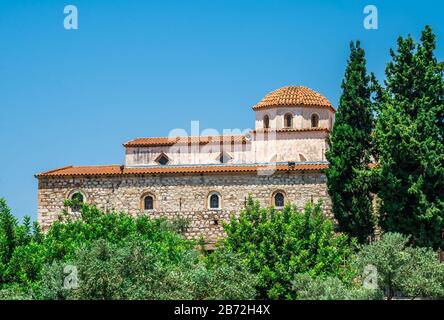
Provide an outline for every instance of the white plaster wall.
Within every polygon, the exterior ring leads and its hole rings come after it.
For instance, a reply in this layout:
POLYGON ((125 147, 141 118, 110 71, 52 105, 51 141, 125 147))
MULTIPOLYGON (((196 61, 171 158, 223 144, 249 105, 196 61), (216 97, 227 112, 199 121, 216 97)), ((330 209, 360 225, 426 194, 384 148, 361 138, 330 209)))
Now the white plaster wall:
POLYGON ((218 159, 222 151, 225 152, 232 158, 228 163, 249 163, 248 159, 251 152, 251 143, 244 144, 240 143, 232 144, 230 143, 221 145, 217 143, 205 145, 200 145, 194 144, 190 146, 188 145, 160 146, 152 147, 126 148, 125 162, 127 166, 157 165, 159 164, 155 161, 163 152, 170 160, 169 165, 203 164, 220 164, 218 159))
POLYGON ((331 130, 334 120, 334 114, 331 110, 326 108, 312 107, 289 106, 287 107, 277 107, 266 109, 262 109, 255 111, 256 117, 255 125, 256 129, 263 129, 264 125, 263 120, 265 115, 268 115, 270 119, 270 128, 275 129, 280 129, 284 128, 285 115, 289 113, 293 115, 293 124, 292 128, 297 129, 306 129, 311 128, 311 116, 315 113, 319 115, 319 127, 331 130))
POLYGON ((303 160, 300 157, 301 153, 307 161, 325 161, 325 152, 327 148, 326 140, 328 133, 321 131, 315 131, 313 132, 273 132, 274 136, 272 140, 262 140, 258 136, 258 140, 253 141, 252 151, 253 157, 252 162, 283 162, 292 161, 299 162, 303 160))

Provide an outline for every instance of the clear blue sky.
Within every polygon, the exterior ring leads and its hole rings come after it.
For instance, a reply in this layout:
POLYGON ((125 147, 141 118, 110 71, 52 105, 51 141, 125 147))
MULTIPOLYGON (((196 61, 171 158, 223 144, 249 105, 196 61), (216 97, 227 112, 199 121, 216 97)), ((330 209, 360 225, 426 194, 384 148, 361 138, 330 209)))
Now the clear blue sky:
POLYGON ((200 128, 248 128, 253 126, 253 113, 250 108, 268 92, 284 85, 306 85, 322 93, 337 105, 350 40, 360 39, 367 52, 368 68, 382 78, 385 65, 389 58, 389 48, 395 46, 396 36, 411 33, 417 39, 424 24, 431 24, 438 36, 439 45, 437 53, 440 60, 444 59, 444 1, 361 1, 357 0, 305 1, 218 0, 208 1, 104 1, 91 0, 41 1, 0 0, 0 196, 6 198, 18 218, 28 213, 35 220, 37 208, 37 183, 34 173, 68 165, 122 164, 124 152, 122 143, 135 137, 168 135, 171 128, 190 129, 190 120, 200 120, 200 128), (76 5, 79 11, 79 30, 69 32, 63 28, 63 7, 68 4, 76 5), (379 31, 370 31, 363 28, 363 8, 369 3, 379 8, 379 31))

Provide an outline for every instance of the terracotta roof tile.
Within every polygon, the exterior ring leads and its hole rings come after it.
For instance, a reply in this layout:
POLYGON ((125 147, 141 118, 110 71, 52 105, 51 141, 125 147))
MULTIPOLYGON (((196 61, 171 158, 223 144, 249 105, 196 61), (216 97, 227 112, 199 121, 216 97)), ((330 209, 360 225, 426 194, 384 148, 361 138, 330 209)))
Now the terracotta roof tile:
POLYGON ((285 86, 269 93, 257 104, 252 109, 260 109, 268 107, 285 106, 306 106, 325 107, 330 109, 334 112, 335 111, 329 100, 320 94, 313 90, 307 87, 301 86, 285 86))
POLYGON ((233 136, 225 135, 219 136, 198 136, 176 137, 165 137, 143 138, 138 138, 125 143, 124 146, 127 147, 136 147, 159 146, 171 146, 177 144, 197 144, 220 143, 246 143, 246 137, 243 135, 237 135, 233 136))
POLYGON ((294 165, 283 164, 271 165, 220 165, 186 166, 163 166, 141 167, 126 167, 117 165, 99 166, 73 166, 65 167, 37 174, 37 178, 77 176, 115 176, 138 175, 161 174, 195 174, 206 173, 210 174, 223 173, 256 173, 262 170, 291 171, 319 171, 327 168, 329 164, 323 163, 297 163, 294 165))
POLYGON ((89 175, 94 175, 98 174, 103 175, 110 175, 121 174, 123 166, 119 165, 106 165, 102 166, 67 166, 52 170, 40 173, 36 175, 37 177, 44 176, 68 176, 89 175))

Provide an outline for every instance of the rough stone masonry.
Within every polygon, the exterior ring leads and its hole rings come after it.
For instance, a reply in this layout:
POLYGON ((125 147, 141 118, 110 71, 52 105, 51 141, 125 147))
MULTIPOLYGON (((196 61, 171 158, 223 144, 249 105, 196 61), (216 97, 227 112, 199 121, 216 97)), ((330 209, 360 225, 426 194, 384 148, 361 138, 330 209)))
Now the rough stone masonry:
POLYGON ((288 203, 293 203, 301 210, 307 203, 322 200, 325 213, 330 216, 331 204, 327 191, 324 171, 328 166, 324 156, 328 146, 328 136, 333 124, 335 110, 326 98, 309 88, 300 86, 287 86, 271 92, 252 108, 256 115, 255 128, 240 134, 204 136, 172 136, 157 138, 138 138, 125 143, 125 165, 79 166, 68 166, 36 174, 38 181, 38 220, 45 231, 62 211, 65 200, 74 198, 95 205, 106 211, 114 210, 122 211, 134 216, 145 214, 152 217, 185 218, 190 222, 185 234, 187 238, 204 238, 210 245, 223 235, 222 221, 228 221, 231 214, 238 215, 250 194, 265 207, 273 206, 279 209, 288 203))

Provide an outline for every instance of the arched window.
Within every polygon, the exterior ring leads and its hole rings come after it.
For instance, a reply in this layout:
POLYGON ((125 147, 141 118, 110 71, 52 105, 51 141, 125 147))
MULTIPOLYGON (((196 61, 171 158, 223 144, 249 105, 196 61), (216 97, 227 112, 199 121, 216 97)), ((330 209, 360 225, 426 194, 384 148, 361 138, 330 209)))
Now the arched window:
POLYGON ((313 128, 317 128, 319 125, 319 116, 316 114, 312 114, 311 119, 311 127, 313 128))
POLYGON ((143 193, 140 199, 140 207, 142 211, 153 210, 156 208, 156 198, 154 194, 149 191, 144 193, 143 193))
POLYGON ((144 199, 144 209, 147 210, 153 210, 154 208, 154 200, 153 196, 149 195, 147 195, 144 199))
POLYGON ((220 209, 221 207, 221 201, 219 193, 215 192, 211 192, 208 199, 208 208, 211 209, 215 210, 216 209, 220 209))
POLYGON ((75 213, 79 212, 81 210, 82 206, 82 205, 85 201, 85 197, 83 193, 80 191, 76 190, 71 192, 69 197, 68 198, 73 201, 72 202, 71 211, 75 213))
POLYGON ((281 191, 278 191, 274 192, 272 197, 273 203, 272 203, 275 207, 279 209, 284 207, 285 203, 285 196, 283 192, 281 191))
POLYGON ((267 115, 265 115, 263 119, 263 125, 265 129, 268 129, 269 127, 269 116, 267 115))
POLYGON ((284 127, 287 128, 292 128, 293 124, 293 118, 292 114, 286 114, 284 118, 284 127))

